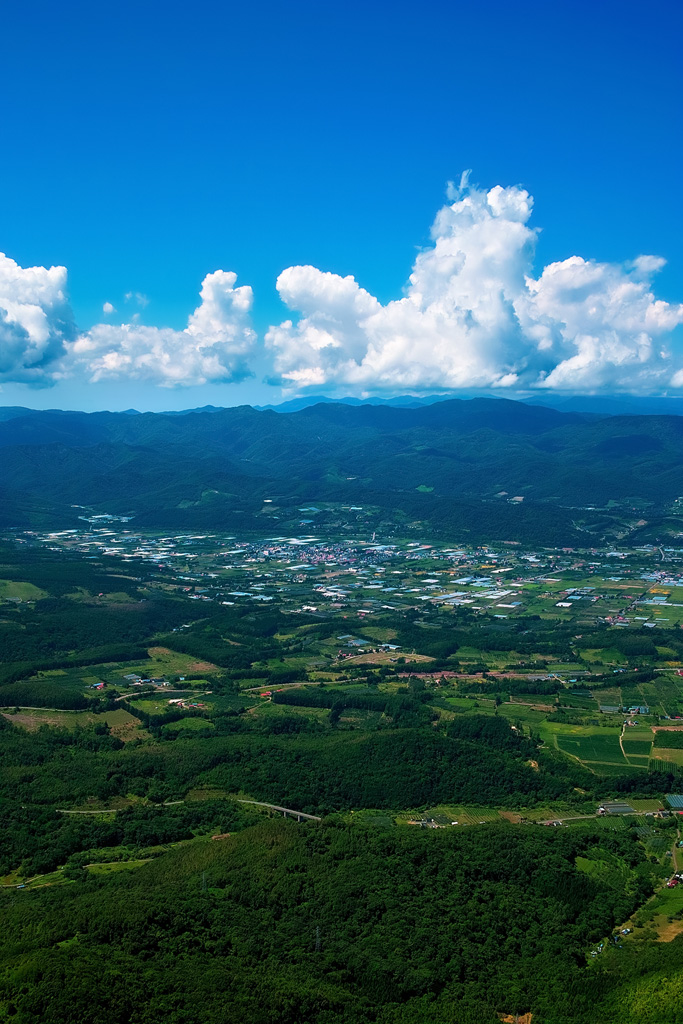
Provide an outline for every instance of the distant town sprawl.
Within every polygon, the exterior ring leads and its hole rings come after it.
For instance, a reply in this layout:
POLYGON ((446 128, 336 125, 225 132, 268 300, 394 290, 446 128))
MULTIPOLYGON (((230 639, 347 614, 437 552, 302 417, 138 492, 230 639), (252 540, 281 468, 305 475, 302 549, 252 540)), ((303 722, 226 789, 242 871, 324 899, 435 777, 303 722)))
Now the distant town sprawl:
POLYGON ((182 533, 173 535, 135 531, 112 516, 91 517, 87 527, 55 532, 26 532, 16 539, 91 557, 115 558, 145 567, 142 578, 149 584, 181 590, 192 599, 230 604, 275 601, 289 610, 317 614, 343 609, 361 617, 429 602, 446 607, 463 607, 501 619, 535 615, 587 623, 650 628, 678 626, 683 620, 683 548, 647 545, 629 550, 565 549, 527 551, 514 543, 458 548, 412 541, 379 542, 378 538, 331 540, 309 535, 242 540, 217 533, 182 533))

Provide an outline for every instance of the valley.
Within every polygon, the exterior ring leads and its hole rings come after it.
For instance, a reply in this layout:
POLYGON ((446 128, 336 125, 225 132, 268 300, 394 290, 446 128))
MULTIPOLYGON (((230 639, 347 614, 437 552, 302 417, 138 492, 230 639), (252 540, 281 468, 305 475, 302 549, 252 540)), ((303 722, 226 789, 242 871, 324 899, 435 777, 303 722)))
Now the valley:
MULTIPOLYGON (((110 514, 77 510, 76 526, 5 533, 0 552, 0 746, 3 752, 2 890, 9 940, 31 970, 49 971, 69 949, 72 960, 65 970, 64 1005, 49 979, 31 988, 55 1020, 73 1020, 74 983, 100 959, 96 929, 109 920, 121 959, 133 936, 116 906, 132 898, 149 923, 161 897, 171 913, 162 938, 146 954, 158 974, 190 893, 193 914, 208 912, 241 944, 237 919, 222 917, 233 905, 236 873, 246 857, 250 864, 248 886, 267 870, 281 892, 279 913, 287 930, 296 927, 304 944, 287 955, 309 966, 318 999, 334 962, 346 965, 315 1011, 297 968, 292 972, 280 954, 252 953, 253 968, 266 973, 270 994, 258 997, 268 1016, 284 1013, 278 992, 294 982, 296 1016, 338 1012, 346 1000, 363 1017, 390 1019, 392 1000, 424 1013, 424 997, 398 977, 384 955, 415 961, 397 934, 386 932, 387 952, 362 952, 383 979, 381 991, 354 963, 356 898, 378 899, 378 927, 421 892, 451 932, 460 969, 465 971, 457 1021, 498 1019, 500 1012, 527 1012, 554 1023, 560 1019, 546 1001, 551 989, 566 1015, 561 1020, 605 1022, 656 948, 657 964, 670 962, 682 910, 671 886, 679 862, 676 794, 683 789, 683 641, 679 640, 682 550, 649 545, 626 549, 529 549, 509 544, 458 547, 371 532, 362 507, 344 510, 355 533, 253 538, 213 532, 173 534, 140 530, 110 514), (565 907, 563 982, 539 989, 532 980, 510 996, 511 977, 497 989, 491 974, 485 995, 468 979, 463 939, 476 927, 465 909, 452 908, 443 886, 457 877, 444 865, 461 863, 458 886, 482 899, 487 886, 502 881, 495 916, 509 898, 527 914, 549 881, 527 879, 522 865, 532 848, 544 872, 543 857, 565 856, 576 903, 565 907), (334 918, 335 895, 316 882, 317 863, 329 863, 334 887, 347 885, 332 867, 338 842, 363 866, 363 888, 348 896, 344 918, 334 918), (440 857, 438 888, 428 897, 401 877, 413 858, 440 857), (305 869, 313 917, 300 919, 300 890, 284 895, 291 857, 305 869), (50 925, 31 950, 20 937, 37 913, 50 925), (576 986, 589 987, 600 963, 600 998, 593 1006, 576 999, 576 986), (402 895, 395 910, 377 875, 380 864, 402 895), (489 876, 469 860, 492 857, 489 876), (98 910, 88 924, 81 915, 91 903, 98 910), (267 868, 267 849, 282 850, 267 868)), ((89 975, 108 1014, 131 998, 121 989, 123 974, 89 975)), ((32 1013, 0 941, 6 1005, 32 1013)), ((240 980, 223 981, 255 1020, 251 975, 240 952, 240 980)), ((446 1004, 431 986, 442 953, 427 943, 433 1020, 448 1020, 446 1004)), ((501 979, 520 965, 504 942, 491 967, 501 979)), ((215 996, 185 981, 183 999, 198 1000, 210 1016, 215 996)), ((217 942, 214 925, 203 925, 192 942, 217 942)), ((276 906, 255 896, 252 911, 262 918, 276 906)), ((137 959, 125 961, 128 983, 138 977, 137 959)), ((188 960, 200 974, 208 968, 199 951, 188 960)), ((152 982, 151 1004, 158 1008, 163 988, 152 982)), ((537 957, 527 931, 523 956, 537 957)), ((318 515, 318 506, 300 510, 307 519, 318 515)))
MULTIPOLYGON (((313 484, 305 497, 250 478, 248 504, 172 493, 126 505, 112 495, 107 474, 86 491, 76 477, 38 507, 4 487, 6 523, 0 536, 0 879, 5 932, 0 939, 0 1021, 141 1020, 255 1021, 474 1024, 530 1014, 534 1024, 611 1024, 637 1005, 641 1020, 662 1024, 662 1005, 677 1006, 683 863, 679 816, 683 798, 683 530, 674 489, 658 503, 627 496, 580 508, 526 495, 518 479, 491 495, 447 497, 445 478, 428 476, 429 456, 415 489, 377 492, 355 479, 313 484), (82 995, 82 979, 97 996, 99 1019, 82 995), (487 537, 488 508, 497 526, 487 537)), ((77 460, 102 457, 81 444, 71 450, 77 460)))

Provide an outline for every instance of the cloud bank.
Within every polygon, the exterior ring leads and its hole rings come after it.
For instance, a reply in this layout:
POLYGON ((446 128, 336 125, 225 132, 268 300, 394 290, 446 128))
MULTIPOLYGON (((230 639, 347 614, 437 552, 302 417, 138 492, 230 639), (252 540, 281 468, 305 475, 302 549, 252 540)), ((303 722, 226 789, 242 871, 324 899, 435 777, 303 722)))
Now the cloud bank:
POLYGON ((169 387, 202 385, 211 382, 229 382, 242 379, 249 374, 248 357, 256 342, 256 336, 248 322, 253 299, 252 290, 249 286, 235 287, 236 274, 219 270, 205 276, 201 287, 200 304, 190 317, 186 328, 181 331, 133 323, 117 325, 103 323, 96 325, 67 346, 68 362, 73 370, 82 370, 92 382, 108 379, 128 379, 149 382, 169 387))
MULTIPOLYGON (((356 393, 492 388, 654 392, 683 387, 683 367, 669 350, 672 332, 683 322, 683 306, 656 299, 651 282, 665 261, 655 256, 641 256, 627 264, 607 264, 575 256, 547 266, 535 277, 533 262, 537 230, 529 225, 534 201, 524 188, 496 186, 487 191, 470 185, 465 175, 458 187, 449 186, 448 203, 438 212, 431 231, 432 244, 418 254, 402 297, 383 305, 355 280, 309 266, 289 266, 276 280, 280 298, 295 315, 266 331, 265 346, 272 362, 271 380, 291 391, 337 386, 356 393)), ((65 379, 140 381, 169 388, 238 381, 248 375, 258 342, 250 321, 254 294, 248 285, 237 286, 235 273, 217 270, 203 278, 199 304, 182 330, 144 325, 140 319, 149 299, 135 290, 123 296, 124 304, 138 308, 125 323, 114 324, 116 308, 109 300, 101 305, 106 321, 79 331, 67 299, 67 270, 63 267, 23 267, 0 253, 0 380, 46 386, 65 379)))
POLYGON ((673 365, 664 343, 667 335, 683 320, 683 305, 672 305, 654 298, 651 279, 665 261, 644 255, 627 265, 599 263, 576 256, 547 266, 536 279, 532 269, 536 230, 528 226, 534 200, 523 188, 497 186, 486 192, 469 186, 465 177, 458 188, 450 187, 450 203, 439 211, 431 231, 433 246, 417 255, 403 298, 383 305, 351 277, 343 277, 307 266, 288 267, 279 277, 276 285, 283 302, 300 316, 271 327, 265 336, 279 381, 293 390, 339 384, 357 391, 480 388, 547 388, 583 391, 605 389, 644 391, 683 384, 683 372, 673 365))
MULTIPOLYGON (((0 253, 0 380, 47 386, 74 375, 91 382, 111 379, 142 381, 166 387, 201 385, 210 382, 239 381, 249 374, 248 357, 257 340, 249 322, 253 298, 250 286, 235 287, 236 274, 219 270, 207 275, 201 285, 200 302, 183 330, 141 325, 136 313, 127 324, 98 323, 86 332, 78 332, 66 296, 67 268, 24 268, 0 253)), ((143 307, 148 300, 137 292, 125 297, 143 307)), ((108 316, 116 312, 112 302, 103 303, 103 313, 108 316)))
POLYGON ((15 261, 0 253, 0 381, 14 381, 32 384, 48 382, 52 366, 64 355, 66 343, 76 337, 76 329, 66 295, 67 270, 62 267, 45 267, 22 268, 15 261))

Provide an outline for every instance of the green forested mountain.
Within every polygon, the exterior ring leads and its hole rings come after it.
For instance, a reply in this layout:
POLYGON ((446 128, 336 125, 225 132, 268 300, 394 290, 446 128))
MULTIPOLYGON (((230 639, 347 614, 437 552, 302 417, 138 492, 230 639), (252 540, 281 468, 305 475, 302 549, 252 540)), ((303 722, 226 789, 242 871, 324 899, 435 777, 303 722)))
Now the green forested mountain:
MULTIPOLYGON (((0 489, 2 524, 26 526, 49 510, 54 515, 77 503, 120 513, 134 511, 139 525, 214 527, 258 512, 266 495, 281 501, 363 502, 394 510, 446 532, 456 523, 494 538, 554 542, 576 540, 576 509, 616 502, 643 501, 659 516, 678 495, 683 464, 683 419, 675 416, 587 416, 502 400, 445 401, 417 408, 321 404, 288 414, 241 408, 192 412, 186 415, 41 412, 18 411, 0 423, 3 471, 0 489), (525 499, 513 506, 510 497, 525 499)), ((599 534, 604 525, 597 513, 581 526, 599 534)))

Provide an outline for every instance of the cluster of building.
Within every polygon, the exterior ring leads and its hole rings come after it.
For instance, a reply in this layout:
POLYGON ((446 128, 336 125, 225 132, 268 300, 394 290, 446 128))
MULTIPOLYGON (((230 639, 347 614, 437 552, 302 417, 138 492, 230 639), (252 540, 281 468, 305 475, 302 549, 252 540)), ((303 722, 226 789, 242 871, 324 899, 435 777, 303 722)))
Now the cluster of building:
MULTIPOLYGON (((115 558, 130 565, 136 582, 179 590, 193 601, 227 604, 274 601, 292 611, 320 614, 349 608, 362 617, 384 610, 420 606, 422 602, 454 608, 462 606, 503 619, 523 613, 531 603, 541 603, 556 614, 622 626, 665 625, 670 619, 662 612, 683 606, 672 599, 672 591, 683 584, 683 551, 646 546, 627 552, 564 549, 530 552, 511 544, 454 548, 416 541, 383 543, 374 532, 370 539, 326 539, 312 535, 268 537, 244 541, 218 533, 149 534, 133 529, 123 516, 83 514, 83 527, 65 531, 25 535, 49 546, 73 551, 92 559, 115 558)), ((313 515, 320 509, 307 505, 299 511, 313 515)))

